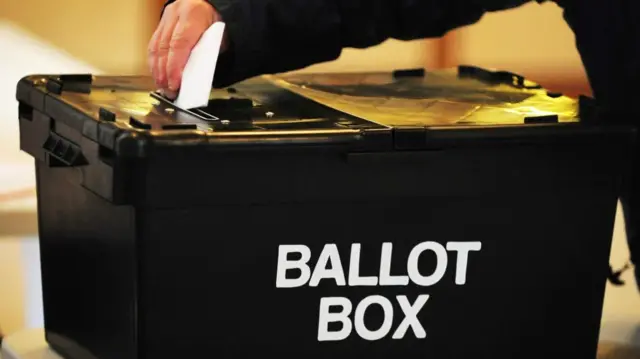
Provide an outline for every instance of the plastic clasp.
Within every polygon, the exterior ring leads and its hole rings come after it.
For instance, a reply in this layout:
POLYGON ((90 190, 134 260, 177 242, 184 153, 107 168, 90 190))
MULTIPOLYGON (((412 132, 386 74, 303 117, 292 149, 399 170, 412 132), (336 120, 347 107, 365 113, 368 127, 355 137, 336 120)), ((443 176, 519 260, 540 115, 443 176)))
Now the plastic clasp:
POLYGON ((458 76, 461 78, 471 78, 489 83, 509 85, 519 89, 542 89, 542 86, 528 81, 522 76, 508 71, 492 71, 475 66, 463 65, 458 66, 458 76))

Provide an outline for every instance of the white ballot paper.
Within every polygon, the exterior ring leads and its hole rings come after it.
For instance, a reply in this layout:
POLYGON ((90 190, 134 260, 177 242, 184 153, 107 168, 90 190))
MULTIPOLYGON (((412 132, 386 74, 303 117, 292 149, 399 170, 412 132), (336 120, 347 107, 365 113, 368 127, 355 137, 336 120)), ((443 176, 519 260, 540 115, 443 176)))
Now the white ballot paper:
POLYGON ((177 98, 173 104, 182 109, 188 110, 207 106, 212 88, 212 84, 224 34, 225 24, 221 22, 216 22, 202 35, 199 41, 193 49, 184 70, 180 89, 177 98))

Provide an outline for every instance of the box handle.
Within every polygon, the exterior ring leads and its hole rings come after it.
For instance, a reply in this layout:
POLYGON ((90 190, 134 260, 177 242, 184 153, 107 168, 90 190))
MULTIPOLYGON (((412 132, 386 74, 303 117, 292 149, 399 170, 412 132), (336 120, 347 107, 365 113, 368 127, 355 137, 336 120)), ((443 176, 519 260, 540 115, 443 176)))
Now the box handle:
POLYGON ((80 147, 68 140, 53 132, 50 133, 42 147, 45 152, 47 160, 47 164, 51 167, 74 167, 86 165, 87 161, 83 155, 80 147))

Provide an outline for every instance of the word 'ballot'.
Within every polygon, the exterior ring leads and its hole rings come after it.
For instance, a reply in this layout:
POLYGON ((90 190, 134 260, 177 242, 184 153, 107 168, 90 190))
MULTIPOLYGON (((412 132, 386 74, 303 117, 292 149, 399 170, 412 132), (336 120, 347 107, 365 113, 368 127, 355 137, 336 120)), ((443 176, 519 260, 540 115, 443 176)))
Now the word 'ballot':
MULTIPOLYGON (((278 252, 276 283, 276 288, 297 288, 305 286, 317 287, 321 281, 330 280, 338 286, 360 287, 389 286, 407 286, 411 284, 422 287, 433 286, 442 280, 447 272, 450 252, 455 252, 455 284, 460 286, 466 283, 470 252, 479 252, 482 247, 481 242, 449 242, 444 245, 437 242, 427 241, 414 246, 407 257, 406 274, 400 275, 391 275, 391 267, 393 243, 383 243, 378 274, 374 276, 364 276, 360 274, 361 244, 355 243, 351 246, 347 275, 336 244, 326 244, 312 269, 309 263, 312 257, 311 249, 304 245, 280 245, 278 252), (424 252, 432 252, 435 256, 435 269, 427 274, 419 272, 419 261, 424 252)), ((381 295, 372 295, 365 298, 354 307, 350 299, 343 297, 325 297, 320 299, 318 329, 318 341, 339 341, 347 339, 354 330, 360 338, 371 341, 383 339, 392 332, 394 313, 398 308, 405 317, 391 335, 391 339, 402 339, 411 327, 416 338, 426 338, 426 333, 417 316, 430 298, 428 294, 419 295, 412 304, 407 296, 401 295, 391 299, 381 295), (374 330, 366 327, 365 320, 367 310, 374 305, 379 306, 383 312, 383 323, 374 330), (330 323, 341 323, 340 330, 329 331, 330 323), (330 310, 337 307, 340 311, 330 310)))

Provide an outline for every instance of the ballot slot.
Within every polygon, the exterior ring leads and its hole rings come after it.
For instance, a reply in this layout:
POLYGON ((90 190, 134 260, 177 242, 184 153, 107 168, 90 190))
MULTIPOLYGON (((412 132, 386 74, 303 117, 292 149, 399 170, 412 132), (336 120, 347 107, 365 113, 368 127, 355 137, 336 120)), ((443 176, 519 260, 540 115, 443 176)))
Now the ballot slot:
POLYGON ((261 116, 253 111, 253 103, 250 99, 240 98, 212 98, 205 107, 190 109, 185 109, 175 105, 175 103, 160 93, 151 91, 150 95, 166 106, 165 113, 167 108, 174 112, 170 115, 180 124, 190 124, 195 125, 198 130, 205 131, 259 131, 267 129, 254 125, 253 119, 261 116))
POLYGON ((181 108, 175 105, 172 101, 162 94, 156 91, 154 91, 149 94, 153 98, 160 101, 171 108, 175 110, 184 112, 189 114, 203 121, 208 121, 206 122, 215 121, 219 121, 219 118, 209 113, 202 111, 202 109, 194 109, 190 110, 181 108))
POLYGON ((206 112, 199 108, 188 111, 186 111, 194 114, 205 120, 210 121, 217 121, 221 120, 219 118, 214 116, 209 113, 206 112))
POLYGON ((175 112, 172 117, 181 123, 196 123, 199 129, 205 128, 211 131, 298 131, 358 129, 362 130, 380 128, 380 125, 341 113, 320 104, 310 103, 303 97, 272 87, 255 93, 255 89, 246 93, 237 89, 232 91, 224 90, 212 94, 207 106, 193 109, 184 109, 179 107, 172 101, 160 93, 155 91, 150 93, 152 97, 156 99, 175 112))
POLYGON ((208 106, 190 109, 182 108, 178 106, 172 101, 165 96, 158 92, 151 92, 151 96, 156 99, 161 101, 175 110, 184 112, 196 117, 201 120, 209 122, 225 120, 234 121, 245 121, 250 120, 251 114, 253 107, 253 100, 246 98, 233 97, 223 98, 211 98, 207 105, 208 106))

